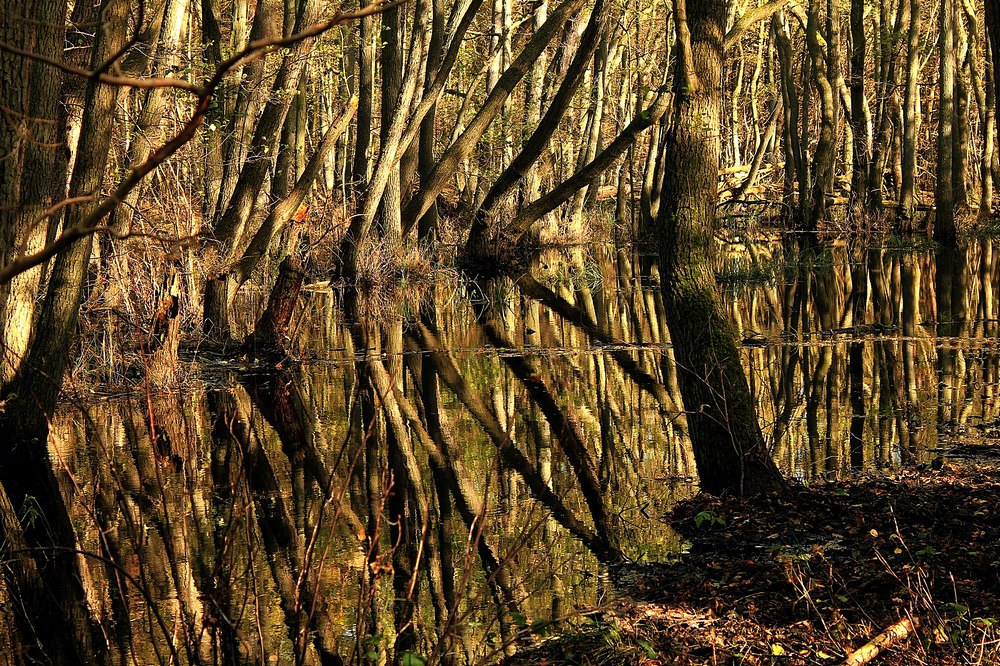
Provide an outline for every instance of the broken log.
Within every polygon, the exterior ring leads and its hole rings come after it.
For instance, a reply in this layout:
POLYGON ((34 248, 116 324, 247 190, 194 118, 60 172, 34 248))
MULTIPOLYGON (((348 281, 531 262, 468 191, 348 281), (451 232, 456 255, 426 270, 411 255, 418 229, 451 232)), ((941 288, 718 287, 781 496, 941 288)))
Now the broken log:
POLYGON ((290 322, 304 283, 304 273, 298 260, 289 254, 280 264, 277 279, 270 293, 267 305, 257 322, 253 333, 246 338, 243 344, 243 352, 258 358, 286 356, 288 352, 286 344, 290 322))
POLYGON ((859 649, 851 653, 841 666, 861 666, 870 662, 882 651, 906 639, 914 630, 915 623, 909 618, 904 618, 888 628, 859 649))

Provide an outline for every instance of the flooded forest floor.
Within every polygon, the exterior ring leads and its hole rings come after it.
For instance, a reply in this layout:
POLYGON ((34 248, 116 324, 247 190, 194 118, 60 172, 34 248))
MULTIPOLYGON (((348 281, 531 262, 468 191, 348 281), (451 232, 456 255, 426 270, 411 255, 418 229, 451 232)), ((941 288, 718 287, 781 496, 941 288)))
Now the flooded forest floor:
POLYGON ((996 664, 1000 653, 1000 466, 979 461, 946 462, 940 469, 907 469, 885 476, 796 487, 784 496, 743 499, 700 495, 679 505, 665 519, 691 546, 673 563, 622 566, 611 573, 619 598, 591 618, 585 626, 550 639, 508 663, 599 664, 996 664))

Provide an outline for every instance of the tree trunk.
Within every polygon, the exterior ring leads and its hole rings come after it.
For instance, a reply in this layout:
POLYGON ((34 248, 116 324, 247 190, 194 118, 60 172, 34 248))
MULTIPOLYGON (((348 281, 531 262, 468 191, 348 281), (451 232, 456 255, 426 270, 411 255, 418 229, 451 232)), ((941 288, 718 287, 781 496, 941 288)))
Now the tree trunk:
POLYGON ((266 308, 258 320, 253 333, 245 340, 243 345, 246 352, 260 358, 281 357, 288 354, 287 338, 289 325, 304 282, 304 275, 300 263, 292 254, 281 262, 277 280, 270 294, 266 308))
MULTIPOLYGON (((391 7, 382 13, 381 54, 381 109, 380 146, 386 146, 389 142, 389 134, 394 114, 400 106, 408 105, 409 101, 402 98, 403 88, 403 17, 399 7, 391 7)), ((401 178, 401 164, 397 161, 390 170, 388 181, 382 197, 379 216, 380 230, 383 241, 391 248, 390 255, 401 251, 402 229, 401 209, 402 205, 401 178)))
MULTIPOLYGON (((58 97, 63 75, 49 65, 3 51, 0 55, 0 99, 5 110, 0 116, 0 217, 0 265, 5 265, 21 252, 22 243, 26 252, 36 251, 44 242, 50 222, 47 218, 37 226, 34 219, 64 195, 67 151, 63 140, 63 111, 58 97)), ((58 59, 62 58, 66 5, 56 0, 17 0, 5 4, 0 13, 0 41, 13 47, 58 59)), ((0 384, 9 381, 17 371, 27 350, 43 266, 21 274, 0 288, 0 384)))
MULTIPOLYGON (((24 536, 35 552, 45 591, 28 591, 20 611, 28 615, 27 624, 36 635, 27 637, 28 660, 72 664, 102 662, 105 656, 97 649, 100 641, 88 613, 75 557, 53 556, 60 549, 76 550, 76 535, 51 466, 47 447, 48 425, 55 410, 74 337, 93 240, 86 235, 57 256, 24 360, 0 395, 6 407, 0 414, 0 440, 3 444, 0 480, 13 508, 18 512, 34 506, 46 520, 25 524, 24 536)), ((87 86, 79 149, 69 189, 70 197, 100 192, 107 165, 119 88, 90 81, 87 86)), ((44 197, 62 193, 65 170, 56 170, 63 147, 59 141, 30 147, 45 151, 44 155, 28 155, 0 167, 0 186, 17 183, 21 193, 8 201, 26 203, 14 213, 38 216, 44 197), (19 174, 18 169, 44 166, 52 170, 19 174), (33 162, 48 155, 46 163, 33 162)), ((24 86, 34 99, 25 109, 38 114, 34 121, 56 140, 64 126, 57 111, 60 77, 47 65, 5 54, 0 59, 0 90, 24 86)), ((42 55, 61 58, 65 6, 55 7, 28 3, 28 7, 9 7, 0 16, 0 36, 42 55), (33 21, 28 25, 9 24, 8 17, 32 16, 33 21), (27 29, 33 38, 26 44, 20 30, 27 29)), ((126 40, 127 4, 106 0, 101 6, 102 25, 95 42, 90 67, 95 70, 117 56, 126 40)), ((96 205, 93 200, 65 209, 65 228, 80 223, 96 205)), ((6 105, 19 100, 18 95, 6 98, 6 105)), ((33 135, 31 143, 40 144, 42 138, 33 135)), ((14 146, 16 155, 27 146, 14 146)))
MULTIPOLYGON (((351 168, 351 176, 352 190, 356 196, 367 184, 369 164, 368 152, 370 148, 372 127, 373 81, 373 70, 374 52, 371 31, 375 17, 363 17, 359 22, 358 71, 358 88, 359 99, 353 160, 351 168)), ((369 3, 362 2, 363 7, 369 3)))
MULTIPOLYGON (((160 126, 169 101, 169 90, 164 88, 152 88, 147 92, 139 119, 135 126, 130 140, 127 161, 128 165, 140 164, 147 159, 155 147, 162 143, 162 132, 160 126)), ((187 19, 188 0, 169 0, 165 9, 164 18, 155 51, 156 66, 153 75, 158 76, 167 76, 175 74, 180 62, 180 38, 187 19)), ((134 188, 124 202, 113 211, 110 220, 110 226, 120 233, 127 231, 131 226, 133 214, 140 196, 140 188, 134 188)))
POLYGON ((795 185, 799 183, 799 197, 803 197, 804 187, 807 179, 803 153, 798 131, 800 105, 798 90, 794 77, 791 42, 788 33, 788 22, 779 13, 772 18, 772 31, 779 68, 783 112, 782 117, 783 139, 782 143, 785 157, 783 200, 786 213, 791 218, 798 207, 795 200, 795 185))
MULTIPOLYGON (((530 169, 547 147, 583 79, 587 64, 593 57, 603 31, 605 13, 603 0, 597 0, 579 47, 572 60, 558 89, 541 119, 519 153, 497 179, 488 192, 473 221, 466 246, 467 251, 472 257, 488 255, 490 218, 501 201, 519 181, 535 172, 530 169)), ((537 177, 534 184, 527 187, 528 191, 537 191, 537 177)))
MULTIPOLYGON (((255 125, 269 98, 261 92, 265 85, 267 68, 266 58, 259 58, 244 67, 235 102, 235 108, 230 115, 221 117, 228 118, 224 125, 221 121, 217 124, 218 129, 209 135, 213 138, 221 134, 222 172, 216 199, 213 206, 214 219, 218 219, 229 206, 231 198, 242 173, 249 151, 253 151, 252 141, 255 125)), ((282 0, 261 0, 257 6, 250 33, 250 40, 274 39, 282 35, 282 0)))
POLYGON ((853 130, 853 169, 850 201, 852 214, 857 215, 868 208, 868 192, 872 145, 871 119, 865 97, 865 81, 867 50, 864 16, 865 4, 863 0, 851 0, 851 7, 851 122, 853 130))
MULTIPOLYGON (((996 98, 997 92, 1000 88, 1000 37, 1000 0, 985 0, 985 14, 986 32, 988 40, 988 57, 990 58, 989 79, 986 91, 993 90, 991 107, 993 112, 991 121, 996 124, 998 116, 996 112, 996 98)), ((988 169, 993 167, 993 151, 983 156, 984 164, 988 164, 988 169)), ((996 127, 992 127, 994 140, 996 135, 996 127)))
POLYGON ((912 231, 912 222, 917 204, 916 179, 917 141, 919 118, 919 92, 918 83, 920 68, 920 26, 921 6, 919 0, 910 0, 910 24, 908 30, 907 73, 903 113, 902 160, 902 178, 899 202, 899 214, 905 230, 912 231))
POLYGON ((993 211, 993 204, 994 182, 991 162, 996 149, 997 128, 996 123, 996 88, 994 76, 994 66, 992 58, 992 39, 987 37, 985 41, 986 53, 985 73, 983 89, 984 103, 982 112, 983 152, 980 169, 982 183, 980 205, 980 218, 989 219, 993 211))
POLYGON ((954 247, 957 242, 954 210, 955 206, 953 182, 953 172, 955 112, 955 91, 954 12, 954 0, 942 0, 940 14, 940 62, 939 66, 940 84, 939 116, 937 146, 937 162, 935 194, 935 212, 934 239, 946 247, 954 247))
POLYGON ((832 82, 829 77, 827 64, 821 44, 822 37, 819 25, 819 0, 813 0, 808 15, 807 30, 807 40, 810 60, 812 64, 814 83, 817 89, 820 103, 820 131, 813 158, 812 188, 810 194, 809 216, 805 223, 806 229, 815 229, 817 224, 826 219, 826 195, 832 191, 836 151, 836 122, 837 102, 832 82))
POLYGON ((710 0, 674 0, 678 40, 677 70, 675 75, 673 116, 664 147, 665 169, 672 177, 664 179, 660 205, 662 284, 665 307, 694 454, 703 491, 717 494, 766 492, 783 487, 783 481, 765 446, 755 407, 743 369, 733 327, 719 307, 713 268, 720 145, 719 140, 724 29, 727 4, 710 0))
MULTIPOLYGON (((432 6, 431 33, 425 78, 424 92, 428 95, 437 72, 441 66, 441 53, 443 46, 446 15, 443 0, 434 0, 432 6)), ((436 108, 432 108, 421 123, 418 150, 418 178, 421 185, 428 179, 434 167, 434 147, 436 136, 436 108)), ((420 242, 428 247, 436 241, 439 215, 436 201, 421 218, 418 224, 418 237, 420 242)))
POLYGON ((421 183, 421 189, 407 204, 403 212, 404 234, 427 211, 450 180, 463 161, 469 156, 486 130, 501 111, 508 97, 535 60, 558 32, 560 28, 578 12, 584 4, 584 0, 565 0, 562 4, 551 13, 543 26, 537 30, 513 62, 502 75, 476 115, 469 124, 465 131, 444 153, 425 183, 421 183))
MULTIPOLYGON (((970 137, 969 114, 969 84, 971 77, 971 59, 974 46, 975 36, 965 29, 960 9, 956 4, 953 8, 953 31, 955 43, 956 72, 955 76, 954 109, 953 170, 952 186, 955 208, 960 211, 968 208, 970 204, 969 185, 969 159, 970 137)), ((964 0, 953 0, 960 3, 964 0)))
MULTIPOLYGON (((230 302, 229 285, 226 275, 230 263, 241 254, 248 236, 246 226, 260 197, 261 191, 270 173, 277 146, 277 139, 295 97, 284 92, 297 86, 304 64, 306 54, 312 49, 312 40, 295 43, 283 60, 272 87, 272 96, 268 99, 261 116, 255 127, 247 161, 241 171, 232 196, 220 216, 218 207, 215 223, 207 238, 218 255, 217 273, 206 282, 203 309, 203 330, 223 340, 228 340, 232 337, 228 308, 230 302)), ((296 19, 296 30, 310 24, 318 9, 317 0, 305 0, 296 19)))

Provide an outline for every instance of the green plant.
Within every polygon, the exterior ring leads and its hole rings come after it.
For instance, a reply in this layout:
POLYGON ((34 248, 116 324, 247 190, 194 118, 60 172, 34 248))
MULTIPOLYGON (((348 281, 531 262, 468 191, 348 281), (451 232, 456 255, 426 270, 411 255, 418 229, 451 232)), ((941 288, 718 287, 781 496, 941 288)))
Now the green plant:
POLYGON ((708 509, 697 514, 694 518, 695 526, 699 529, 703 527, 710 528, 718 526, 722 527, 726 525, 726 521, 721 517, 708 509))

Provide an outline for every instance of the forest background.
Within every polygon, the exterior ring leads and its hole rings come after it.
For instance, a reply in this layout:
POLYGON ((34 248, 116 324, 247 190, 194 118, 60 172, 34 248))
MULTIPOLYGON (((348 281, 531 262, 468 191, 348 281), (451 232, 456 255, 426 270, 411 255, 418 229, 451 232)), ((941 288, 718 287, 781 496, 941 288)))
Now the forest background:
POLYGON ((178 381, 177 352, 184 340, 281 358, 290 319, 304 282, 340 281, 365 295, 347 306, 349 318, 370 316, 400 284, 422 283, 438 269, 457 265, 472 274, 511 272, 538 242, 611 242, 648 246, 657 260, 684 403, 707 407, 687 415, 703 490, 765 490, 783 485, 763 445, 733 337, 714 301, 715 234, 777 227, 803 233, 884 231, 927 234, 944 247, 957 245, 962 228, 991 227, 1000 162, 996 137, 996 71, 991 40, 1000 39, 1000 3, 989 0, 772 1, 506 0, 416 0, 340 8, 318 0, 12 1, 0 8, 0 411, 2 504, 17 506, 34 494, 24 472, 50 463, 42 445, 68 370, 85 382, 125 382, 135 366, 157 387, 178 381), (732 457, 710 443, 731 439, 737 443, 732 457), (703 390, 707 376, 722 382, 703 390))
MULTIPOLYGON (((505 264, 523 239, 642 240, 662 237, 658 201, 671 168, 663 157, 677 107, 675 60, 685 2, 392 2, 339 11, 317 0, 241 2, 29 2, 7 3, 0 15, 2 114, 0 321, 4 393, 55 394, 70 357, 115 358, 140 329, 165 340, 168 322, 224 340, 249 334, 255 313, 231 322, 234 305, 248 284, 269 289, 285 256, 319 280, 343 275, 359 284, 387 284, 459 247, 468 265, 505 264), (12 388, 29 369, 49 387, 12 388), (77 315, 86 311, 86 350, 78 346, 77 315)), ((696 18, 717 4, 722 68, 718 116, 718 202, 727 220, 769 221, 807 232, 830 222, 841 229, 882 227, 928 233, 945 245, 956 243, 957 220, 986 225, 992 214, 997 173, 996 84, 988 29, 994 3, 970 0, 687 3, 696 18)))

